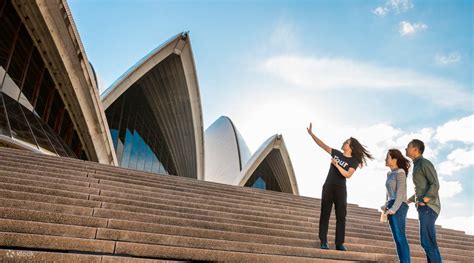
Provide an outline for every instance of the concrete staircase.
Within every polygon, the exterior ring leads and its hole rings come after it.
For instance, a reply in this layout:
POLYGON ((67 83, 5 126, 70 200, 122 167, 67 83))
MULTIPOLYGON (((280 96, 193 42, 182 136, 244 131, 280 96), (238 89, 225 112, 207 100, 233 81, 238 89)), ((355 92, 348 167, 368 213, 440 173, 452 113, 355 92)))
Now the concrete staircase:
MULTIPOLYGON (((327 262, 340 261, 387 262, 398 261, 388 224, 379 223, 379 211, 349 204, 347 220, 346 245, 350 251, 320 250, 317 236, 320 200, 312 198, 248 188, 237 187, 173 176, 163 176, 73 159, 47 156, 9 148, 0 148, 0 262, 171 262, 194 261, 257 262, 327 262)), ((444 261, 474 262, 474 237, 459 231, 438 227, 438 241, 444 261)), ((418 224, 416 220, 409 219, 407 229, 413 262, 426 262, 418 237, 418 224)), ((332 214, 329 232, 330 244, 334 241, 335 220, 332 214)))

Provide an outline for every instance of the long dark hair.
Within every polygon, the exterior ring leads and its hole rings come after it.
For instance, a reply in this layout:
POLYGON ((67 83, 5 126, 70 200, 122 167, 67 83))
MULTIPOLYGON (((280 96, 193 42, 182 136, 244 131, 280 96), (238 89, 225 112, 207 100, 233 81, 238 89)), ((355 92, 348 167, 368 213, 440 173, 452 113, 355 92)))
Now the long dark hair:
POLYGON ((362 167, 367 164, 367 159, 371 159, 370 160, 374 159, 373 157, 365 147, 356 139, 352 137, 350 139, 350 144, 349 144, 352 151, 352 155, 356 160, 360 167, 362 167))
POLYGON ((397 166, 405 171, 407 177, 408 173, 408 170, 410 166, 411 165, 409 160, 404 157, 401 152, 397 149, 389 149, 388 153, 392 159, 396 159, 397 161, 397 166))

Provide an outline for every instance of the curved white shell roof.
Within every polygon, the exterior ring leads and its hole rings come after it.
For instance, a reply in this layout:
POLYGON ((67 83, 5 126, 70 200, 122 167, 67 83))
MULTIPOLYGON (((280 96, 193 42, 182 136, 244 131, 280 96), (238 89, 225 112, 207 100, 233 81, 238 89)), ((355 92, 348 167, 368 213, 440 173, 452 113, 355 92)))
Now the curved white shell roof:
POLYGON ((228 117, 222 116, 211 125, 205 132, 205 150, 206 154, 205 163, 205 180, 232 185, 244 186, 251 178, 256 169, 264 162, 268 163, 282 191, 298 195, 299 193, 295 175, 287 149, 283 139, 282 135, 274 135, 265 141, 253 155, 251 155, 246 143, 232 122, 228 117))
POLYGON ((208 181, 227 183, 233 178, 238 177, 242 168, 250 157, 250 151, 246 143, 232 122, 229 117, 222 116, 213 123, 205 132, 205 180, 208 181))
POLYGON ((268 162, 283 193, 284 192, 299 195, 299 192, 295 175, 289 154, 288 152, 282 135, 276 134, 265 141, 253 155, 241 172, 237 185, 244 186, 251 177, 260 164, 264 162, 268 162))
POLYGON ((152 104, 154 113, 159 125, 163 129, 163 133, 178 174, 176 175, 200 179, 204 178, 204 152, 202 110, 196 71, 189 35, 185 32, 177 35, 152 51, 127 71, 102 94, 101 99, 105 110, 126 91, 136 84, 144 88, 145 95, 152 104))

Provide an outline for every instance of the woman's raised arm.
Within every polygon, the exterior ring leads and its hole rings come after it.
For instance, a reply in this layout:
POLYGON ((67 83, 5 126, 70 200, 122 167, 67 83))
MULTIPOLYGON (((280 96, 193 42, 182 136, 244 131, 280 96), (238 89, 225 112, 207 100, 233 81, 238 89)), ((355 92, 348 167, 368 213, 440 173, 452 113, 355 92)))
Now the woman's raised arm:
POLYGON ((310 123, 309 127, 307 129, 309 135, 311 136, 318 146, 319 146, 324 150, 330 154, 331 154, 332 148, 328 146, 315 135, 314 134, 312 131, 312 123, 310 123))

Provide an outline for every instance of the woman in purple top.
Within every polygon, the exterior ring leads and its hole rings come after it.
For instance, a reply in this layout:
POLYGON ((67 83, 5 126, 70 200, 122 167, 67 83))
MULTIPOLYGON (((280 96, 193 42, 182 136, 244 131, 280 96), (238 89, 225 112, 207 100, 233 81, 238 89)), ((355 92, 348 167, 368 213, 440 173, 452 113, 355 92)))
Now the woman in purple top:
POLYGON ((347 199, 346 178, 350 178, 358 167, 362 167, 366 163, 366 159, 374 159, 371 155, 359 141, 352 137, 346 140, 341 147, 342 152, 328 146, 312 133, 312 124, 306 129, 316 143, 320 147, 333 157, 326 180, 323 186, 321 201, 321 211, 319 225, 319 237, 321 244, 321 249, 329 249, 327 239, 327 235, 330 216, 333 204, 335 205, 336 219, 336 237, 335 242, 336 246, 336 250, 347 251, 346 247, 344 246, 347 199))

